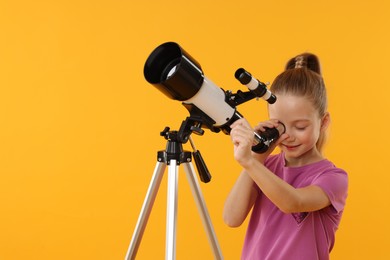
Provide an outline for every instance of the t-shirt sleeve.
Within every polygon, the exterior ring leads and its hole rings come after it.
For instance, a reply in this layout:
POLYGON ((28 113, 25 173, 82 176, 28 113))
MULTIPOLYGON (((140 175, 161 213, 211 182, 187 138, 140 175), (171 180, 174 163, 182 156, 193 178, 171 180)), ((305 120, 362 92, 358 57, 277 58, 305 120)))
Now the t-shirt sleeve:
POLYGON ((322 173, 312 184, 322 188, 327 195, 330 200, 332 205, 338 213, 343 210, 345 205, 348 192, 348 177, 347 173, 343 170, 335 167, 322 173))

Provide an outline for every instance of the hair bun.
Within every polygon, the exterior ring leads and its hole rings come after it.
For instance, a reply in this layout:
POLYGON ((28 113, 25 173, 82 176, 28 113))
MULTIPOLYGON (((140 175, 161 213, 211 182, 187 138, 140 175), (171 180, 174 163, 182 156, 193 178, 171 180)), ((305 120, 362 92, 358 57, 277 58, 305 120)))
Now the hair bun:
POLYGON ((286 65, 286 70, 290 69, 301 68, 306 68, 319 74, 321 74, 320 64, 319 60, 317 56, 311 53, 303 53, 299 55, 298 55, 291 59, 290 59, 286 65))

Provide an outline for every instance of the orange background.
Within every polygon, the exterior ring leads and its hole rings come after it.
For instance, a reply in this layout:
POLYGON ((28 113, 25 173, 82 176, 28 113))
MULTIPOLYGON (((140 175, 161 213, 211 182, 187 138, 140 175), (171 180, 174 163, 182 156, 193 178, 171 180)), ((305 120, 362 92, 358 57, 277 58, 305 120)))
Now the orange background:
MULTIPOLYGON (((386 148, 390 146, 388 118, 390 87, 387 64, 390 59, 388 31, 389 27, 390 5, 386 0, 362 1, 203 1, 127 1, 121 0, 71 1, 17 1, 1 0, 0 5, 0 259, 124 259, 156 162, 156 151, 165 149, 165 140, 158 134, 167 125, 176 131, 189 112, 178 102, 169 99, 144 80, 143 65, 151 51, 165 41, 176 41, 200 63, 206 76, 225 90, 246 90, 233 78, 236 68, 244 67, 260 80, 272 82, 289 58, 304 51, 314 52, 320 57, 330 100, 329 108, 332 118, 329 140, 325 150, 326 156, 338 166, 348 171, 350 178, 349 196, 344 216, 337 234, 332 259, 389 259, 389 201, 390 195, 386 148)), ((225 259, 239 259, 247 222, 238 229, 230 229, 221 221, 224 201, 240 170, 232 155, 232 146, 228 136, 207 131, 202 137, 194 136, 195 143, 202 154, 213 177, 210 183, 200 185, 225 259)), ((182 167, 180 167, 177 254, 177 259, 214 259, 182 167)), ((140 246, 137 259, 163 259, 165 249, 166 175, 165 175, 140 246)), ((253 124, 267 118, 265 101, 252 101, 239 106, 239 111, 253 124)))

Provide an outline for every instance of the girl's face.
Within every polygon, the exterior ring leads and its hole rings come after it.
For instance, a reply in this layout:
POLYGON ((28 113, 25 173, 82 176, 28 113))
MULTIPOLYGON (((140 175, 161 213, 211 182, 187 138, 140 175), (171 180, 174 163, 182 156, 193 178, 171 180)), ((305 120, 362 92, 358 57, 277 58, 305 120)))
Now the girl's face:
POLYGON ((270 119, 276 119, 280 121, 285 125, 288 138, 283 141, 280 145, 281 150, 285 153, 286 164, 289 166, 298 166, 303 165, 321 160, 323 158, 316 145, 321 130, 327 127, 329 120, 329 116, 328 114, 322 119, 313 105, 311 101, 304 97, 285 94, 283 95, 278 95, 275 103, 269 106, 269 113, 270 119))

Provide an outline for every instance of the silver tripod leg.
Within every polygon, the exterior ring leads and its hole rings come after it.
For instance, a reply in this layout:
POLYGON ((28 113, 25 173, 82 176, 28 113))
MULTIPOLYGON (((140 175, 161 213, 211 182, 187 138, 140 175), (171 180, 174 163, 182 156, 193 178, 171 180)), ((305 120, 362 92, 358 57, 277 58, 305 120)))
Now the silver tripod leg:
POLYGON ((200 188, 199 183, 196 177, 194 169, 192 163, 183 163, 187 178, 189 182, 199 213, 200 213, 203 225, 207 233, 209 242, 211 246, 216 260, 222 260, 223 258, 221 250, 217 240, 217 237, 212 225, 208 211, 202 194, 200 188))
POLYGON ((140 244, 147 222, 149 217, 160 185, 166 166, 166 164, 161 162, 157 162, 153 175, 152 179, 149 186, 137 223, 134 233, 125 258, 126 260, 135 259, 136 254, 140 244))
MULTIPOLYGON (((178 166, 177 161, 172 159, 169 164, 168 169, 168 184, 167 199, 166 246, 166 260, 172 260, 176 259, 176 236, 178 197, 178 166)), ((139 218, 129 247, 126 256, 125 260, 134 260, 143 234, 155 199, 162 179, 166 164, 158 162, 155 169, 139 218)), ((209 242, 213 251, 215 259, 219 260, 223 259, 220 247, 217 241, 216 235, 211 222, 199 184, 197 180, 193 166, 191 163, 183 163, 184 165, 186 174, 197 206, 200 213, 203 224, 207 232, 209 242)))
POLYGON ((167 208, 166 231, 166 255, 165 260, 172 260, 176 259, 176 228, 177 224, 178 192, 178 166, 176 160, 170 160, 170 163, 168 167, 168 180, 167 203, 167 208))

